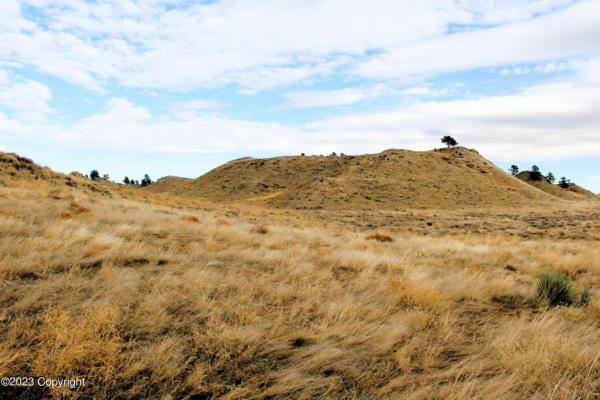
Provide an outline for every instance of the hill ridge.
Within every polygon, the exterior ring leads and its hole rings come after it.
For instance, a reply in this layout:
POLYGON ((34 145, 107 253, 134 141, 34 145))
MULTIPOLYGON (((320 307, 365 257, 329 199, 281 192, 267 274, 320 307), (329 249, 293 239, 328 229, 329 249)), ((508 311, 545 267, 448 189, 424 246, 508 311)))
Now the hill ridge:
POLYGON ((379 209, 517 206, 538 202, 561 201, 557 197, 509 175, 484 158, 475 150, 462 147, 419 151, 399 149, 388 149, 379 153, 360 155, 320 156, 286 156, 266 158, 244 158, 235 160, 218 167, 195 179, 173 188, 170 193, 180 196, 189 196, 217 202, 250 202, 276 208, 304 208, 379 209))

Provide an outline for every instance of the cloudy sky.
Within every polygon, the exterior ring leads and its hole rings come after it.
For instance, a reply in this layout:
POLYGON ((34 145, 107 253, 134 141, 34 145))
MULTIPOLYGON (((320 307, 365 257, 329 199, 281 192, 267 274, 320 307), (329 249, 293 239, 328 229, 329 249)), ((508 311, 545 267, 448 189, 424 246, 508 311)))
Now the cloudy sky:
POLYGON ((533 163, 600 193, 600 0, 587 1, 549 0, 456 0, 452 1, 352 0, 235 0, 213 1, 165 0, 1 0, 0 5, 0 150, 26 155, 61 172, 99 170, 120 181, 126 174, 139 179, 146 171, 154 178, 170 174, 195 177, 230 159, 247 156, 378 152, 390 148, 424 150, 441 146, 440 137, 447 134, 505 168, 514 162, 525 170, 533 163))

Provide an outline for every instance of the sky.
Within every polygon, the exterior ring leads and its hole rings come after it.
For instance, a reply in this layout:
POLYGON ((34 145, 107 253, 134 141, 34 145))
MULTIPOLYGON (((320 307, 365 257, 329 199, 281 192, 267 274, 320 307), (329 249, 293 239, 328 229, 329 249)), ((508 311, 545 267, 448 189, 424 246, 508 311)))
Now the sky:
POLYGON ((451 1, 355 0, 234 0, 212 1, 172 0, 1 0, 0 5, 0 151, 18 153, 61 172, 100 170, 119 182, 125 175, 139 179, 147 172, 154 179, 168 175, 196 177, 229 160, 245 156, 262 157, 300 154, 375 153, 391 148, 426 150, 441 146, 440 137, 450 135, 467 148, 473 148, 505 170, 513 163, 525 170, 535 163, 543 171, 566 177, 595 192, 600 191, 600 0, 455 0, 451 1))

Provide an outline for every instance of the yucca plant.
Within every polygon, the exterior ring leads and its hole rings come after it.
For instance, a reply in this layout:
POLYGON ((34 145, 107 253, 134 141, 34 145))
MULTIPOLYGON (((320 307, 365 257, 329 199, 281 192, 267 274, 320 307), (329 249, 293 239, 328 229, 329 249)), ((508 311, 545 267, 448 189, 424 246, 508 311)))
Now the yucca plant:
POLYGON ((564 275, 552 272, 549 272, 544 274, 539 278, 537 286, 537 297, 538 301, 545 302, 551 307, 562 305, 570 305, 577 302, 577 293, 571 281, 564 275))

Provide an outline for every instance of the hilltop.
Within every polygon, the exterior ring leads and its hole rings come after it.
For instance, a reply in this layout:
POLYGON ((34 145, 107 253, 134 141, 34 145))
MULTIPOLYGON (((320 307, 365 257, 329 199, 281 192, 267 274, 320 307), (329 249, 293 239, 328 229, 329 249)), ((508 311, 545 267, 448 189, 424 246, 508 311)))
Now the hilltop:
POLYGON ((243 201, 278 208, 309 208, 358 209, 449 208, 503 206, 524 206, 558 199, 509 175, 478 154, 475 150, 457 147, 431 151, 387 150, 378 154, 351 156, 290 156, 262 159, 247 158, 235 160, 217 168, 198 178, 174 187, 170 192, 176 195, 200 198, 208 201, 229 202, 243 201))
POLYGON ((0 152, 0 186, 9 186, 17 183, 21 185, 27 182, 32 183, 44 184, 57 187, 65 186, 77 188, 90 191, 108 193, 107 187, 115 184, 106 180, 98 181, 92 181, 79 172, 73 172, 67 175, 62 173, 56 172, 49 168, 40 166, 30 159, 13 153, 8 153, 0 152))

